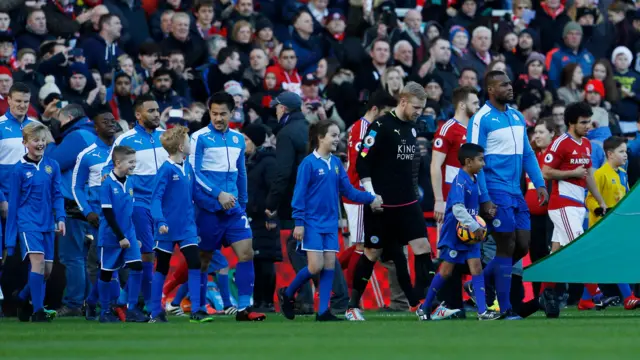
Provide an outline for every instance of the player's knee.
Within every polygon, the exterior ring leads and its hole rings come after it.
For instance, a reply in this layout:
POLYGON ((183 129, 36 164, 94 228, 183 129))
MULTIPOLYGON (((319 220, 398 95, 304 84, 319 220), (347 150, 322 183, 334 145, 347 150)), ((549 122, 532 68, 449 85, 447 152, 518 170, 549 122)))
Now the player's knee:
POLYGON ((425 238, 420 238, 422 239, 417 239, 410 242, 411 247, 415 255, 420 255, 431 252, 431 248, 429 243, 427 239, 425 238))
POLYGON ((252 261, 254 256, 254 252, 252 247, 246 247, 240 250, 237 254, 238 260, 240 262, 252 261))
POLYGON ((364 251, 364 255, 372 262, 377 262, 380 257, 382 253, 382 249, 377 249, 365 248, 364 251))
POLYGON ((440 265, 439 272, 440 276, 446 279, 450 277, 451 277, 452 274, 455 267, 455 264, 450 263, 446 262, 444 262, 440 265))
POLYGON ((170 265, 171 254, 157 250, 156 253, 157 260, 156 265, 156 271, 166 276, 168 274, 170 265))
POLYGON ((307 267, 309 271, 311 274, 315 275, 319 274, 322 270, 324 266, 324 263, 312 263, 310 262, 307 267))
POLYGON ((113 271, 103 270, 101 270, 100 273, 100 280, 107 283, 111 281, 113 276, 113 271))
POLYGON ((201 264, 200 259, 198 255, 198 251, 196 246, 188 246, 181 250, 187 262, 188 269, 192 270, 201 269, 201 264))
POLYGON ((127 267, 132 271, 142 271, 143 269, 142 262, 140 261, 135 261, 127 264, 127 267))
POLYGON ((154 262, 154 253, 142 253, 141 256, 142 262, 154 262))

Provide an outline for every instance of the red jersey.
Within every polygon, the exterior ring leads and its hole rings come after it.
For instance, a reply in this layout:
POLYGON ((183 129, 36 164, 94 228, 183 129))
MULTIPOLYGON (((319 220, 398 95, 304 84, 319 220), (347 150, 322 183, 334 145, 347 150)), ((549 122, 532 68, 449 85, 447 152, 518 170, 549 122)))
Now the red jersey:
POLYGON ((434 136, 433 151, 437 151, 446 154, 445 160, 441 167, 442 177, 442 193, 445 202, 452 182, 457 175, 461 167, 458 158, 458 153, 461 146, 467 142, 467 128, 455 119, 450 119, 439 127, 434 136))
MULTIPOLYGON (((580 142, 574 139, 567 132, 559 137, 547 148, 544 158, 544 164, 554 169, 565 171, 575 170, 577 167, 583 166, 588 169, 592 167, 591 160, 591 145, 589 140, 584 136, 580 142)), ((584 202, 586 195, 586 178, 571 178, 563 180, 553 180, 552 190, 549 203, 549 210, 554 210, 570 206, 579 207, 584 207, 584 202)))
MULTIPOLYGON (((348 162, 347 167, 347 174, 351 183, 356 189, 363 190, 360 180, 360 178, 356 170, 356 163, 360 149, 362 140, 370 124, 365 118, 362 118, 357 121, 349 128, 348 132, 347 155, 348 162)), ((343 197, 344 203, 355 204, 346 198, 343 197)))
MULTIPOLYGON (((533 183, 529 177, 526 173, 526 183, 527 187, 525 195, 525 200, 528 206, 529 210, 532 215, 543 215, 547 214, 548 210, 548 204, 540 206, 538 198, 536 189, 533 183)), ((544 164, 544 159, 545 151, 540 151, 536 153, 536 159, 537 157, 539 167, 542 168, 544 164)))

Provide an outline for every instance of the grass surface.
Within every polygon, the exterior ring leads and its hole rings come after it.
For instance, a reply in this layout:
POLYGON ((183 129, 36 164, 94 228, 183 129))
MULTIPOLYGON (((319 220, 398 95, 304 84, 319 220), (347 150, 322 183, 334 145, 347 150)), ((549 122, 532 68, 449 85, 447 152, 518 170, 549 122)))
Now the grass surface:
POLYGON ((560 319, 548 320, 539 313, 523 321, 505 321, 479 322, 474 319, 433 322, 418 322, 415 316, 409 313, 386 315, 368 312, 366 322, 315 323, 313 317, 299 317, 293 322, 273 313, 264 323, 237 323, 232 317, 216 317, 215 322, 207 324, 191 324, 184 318, 171 317, 169 324, 101 324, 78 318, 56 319, 52 324, 20 323, 14 318, 0 319, 0 359, 154 359, 253 359, 321 359, 325 360, 342 359, 354 360, 359 359, 471 359, 637 359, 640 346, 640 313, 615 308, 600 312, 578 312, 574 309, 564 310, 560 319))

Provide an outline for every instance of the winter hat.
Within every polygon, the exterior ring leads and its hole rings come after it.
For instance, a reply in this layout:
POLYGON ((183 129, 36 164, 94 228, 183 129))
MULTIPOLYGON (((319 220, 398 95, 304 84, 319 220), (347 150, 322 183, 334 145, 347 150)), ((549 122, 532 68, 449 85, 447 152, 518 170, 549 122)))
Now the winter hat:
POLYGON ((595 8, 584 7, 580 7, 578 8, 577 9, 576 16, 575 20, 578 21, 583 17, 585 16, 592 15, 594 19, 594 23, 598 23, 597 22, 599 18, 599 13, 597 9, 595 8))
POLYGON ((572 21, 566 24, 563 30, 563 38, 567 36, 568 32, 573 31, 577 31, 581 34, 583 33, 582 28, 582 27, 579 23, 572 21))
POLYGON ((249 124, 242 129, 243 134, 247 136, 255 145, 259 147, 265 142, 267 133, 266 129, 263 125, 259 124, 249 124))
POLYGON ((13 78, 13 75, 10 69, 6 66, 0 66, 0 75, 7 75, 12 78, 13 78))
POLYGON ((630 65, 633 58, 633 56, 631 52, 627 47, 623 46, 619 46, 614 49, 614 50, 612 54, 611 61, 612 64, 615 64, 615 60, 616 58, 619 54, 623 54, 627 55, 627 57, 628 61, 626 65, 628 66, 630 65))
POLYGON ((61 94, 60 90, 57 86, 55 82, 55 77, 51 75, 47 75, 45 79, 45 83, 40 89, 38 95, 39 100, 43 100, 47 98, 51 93, 61 94))
POLYGON ((436 83, 439 85, 441 89, 444 89, 444 82, 442 78, 440 76, 436 75, 427 75, 422 82, 422 83, 425 88, 428 84, 432 83, 436 83))
POLYGON ((599 93, 602 98, 604 98, 606 93, 605 90, 604 85, 601 80, 594 79, 590 79, 585 86, 585 91, 588 92, 595 92, 599 93))
POLYGON ((265 18, 258 18, 260 19, 256 21, 255 26, 255 31, 256 33, 266 28, 274 29, 273 28, 273 24, 269 19, 265 18))
POLYGON ((345 22, 346 24, 346 18, 344 14, 339 10, 335 9, 330 11, 327 17, 325 17, 324 22, 325 24, 329 24, 331 21, 336 20, 341 20, 345 22))
POLYGON ((69 67, 72 76, 73 75, 78 74, 83 75, 86 77, 88 73, 89 73, 88 68, 84 63, 74 62, 69 67))
POLYGON ((524 34, 528 34, 532 38, 533 42, 532 48, 534 49, 538 49, 540 42, 540 37, 537 31, 531 28, 527 28, 523 30, 518 34, 518 38, 524 34))
POLYGON ((542 103, 542 99, 537 95, 534 93, 530 91, 528 91, 523 94, 520 99, 519 104, 519 110, 524 111, 534 106, 542 103))
POLYGON ((544 66, 546 59, 544 55, 540 53, 536 52, 532 52, 528 57, 525 63, 525 69, 528 69, 528 67, 531 63, 535 61, 539 61, 544 66))
POLYGON ((469 33, 464 27, 457 25, 454 26, 453 25, 449 31, 449 40, 451 43, 458 32, 462 32, 470 39, 469 33))
POLYGON ((243 92, 242 87, 239 82, 231 80, 232 81, 227 81, 224 85, 224 91, 229 94, 233 96, 242 96, 243 92))

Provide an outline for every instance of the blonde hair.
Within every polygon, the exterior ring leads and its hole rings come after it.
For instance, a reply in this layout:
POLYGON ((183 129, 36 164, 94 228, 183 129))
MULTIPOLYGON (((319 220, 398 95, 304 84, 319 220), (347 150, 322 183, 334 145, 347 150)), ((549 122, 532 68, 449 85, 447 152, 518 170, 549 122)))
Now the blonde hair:
POLYGON ((184 144, 184 137, 188 135, 189 129, 183 126, 177 125, 167 130, 161 135, 160 140, 163 147, 170 155, 176 154, 179 150, 180 145, 184 144))
POLYGON ((44 133, 45 138, 46 138, 49 132, 47 127, 41 123, 37 122, 32 122, 23 128, 22 132, 23 138, 24 141, 27 142, 42 133, 44 133))
POLYGON ((400 92, 399 97, 401 99, 409 100, 414 97, 420 100, 427 100, 427 94, 423 86, 415 82, 411 81, 404 86, 400 92))
POLYGON ((250 22, 243 20, 238 20, 234 25, 232 31, 232 39, 237 42, 237 37, 238 33, 242 28, 247 27, 248 27, 253 35, 254 31, 254 28, 250 22))
POLYGON ((402 70, 396 67, 387 67, 385 70, 381 79, 381 81, 383 88, 393 96, 397 96, 401 91, 404 87, 403 72, 402 70), (392 94, 390 88, 389 90, 388 80, 389 74, 393 73, 394 72, 395 72, 399 75, 400 79, 400 88, 393 93, 392 94))

